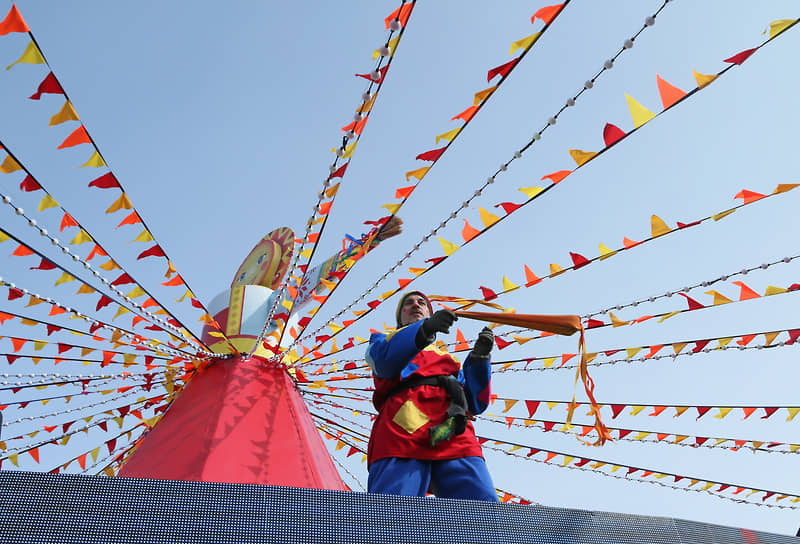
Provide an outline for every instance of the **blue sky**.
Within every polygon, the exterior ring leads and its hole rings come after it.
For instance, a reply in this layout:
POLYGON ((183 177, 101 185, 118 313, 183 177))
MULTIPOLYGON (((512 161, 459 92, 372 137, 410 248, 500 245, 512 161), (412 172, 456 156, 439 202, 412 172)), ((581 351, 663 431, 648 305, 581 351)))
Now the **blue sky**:
MULTIPOLYGON (((242 259, 265 233, 284 225, 301 232, 332 162, 341 127, 349 122, 367 82, 352 75, 372 69, 371 52, 386 40, 383 18, 396 8, 396 2, 232 3, 42 3, 20 0, 19 7, 80 116, 141 216, 199 298, 206 302, 227 287, 242 259)), ((481 285, 500 291, 503 274, 521 284, 525 264, 542 277, 552 262, 568 267, 570 251, 594 258, 599 243, 618 248, 624 236, 637 241, 649 236, 652 213, 674 226, 728 209, 741 189, 770 194, 777 184, 796 182, 795 52, 800 38, 795 27, 707 88, 658 118, 460 251, 414 284, 428 293, 479 298, 481 285)), ((335 202, 318 255, 324 257, 338 250, 342 233, 361 234, 363 220, 379 218, 408 171, 424 165, 413 157, 436 146, 434 137, 459 125, 449 119, 471 104, 473 93, 487 87, 486 71, 509 60, 509 45, 539 29, 529 18, 545 2, 422 2, 417 5, 335 202)), ((662 3, 572 1, 403 207, 404 235, 387 242, 357 266, 312 324, 315 328, 358 296, 466 199, 582 87, 662 3)), ((655 74, 686 91, 695 87, 692 69, 709 74, 723 69, 722 59, 759 44, 769 21, 799 16, 790 0, 762 3, 713 1, 699 3, 673 2, 598 81, 458 219, 439 234, 459 243, 462 217, 479 226, 477 207, 524 200, 517 188, 540 185, 542 175, 575 167, 567 149, 600 150, 605 123, 632 130, 625 92, 656 113, 661 110, 655 74)), ((750 205, 726 218, 677 233, 503 297, 500 302, 526 313, 589 313, 699 283, 796 253, 798 192, 794 191, 750 205)), ((783 406, 797 405, 795 347, 718 352, 675 359, 593 368, 600 403, 783 406)), ((134 259, 140 244, 128 244, 138 231, 114 228, 123 216, 105 216, 111 193, 85 187, 98 173, 74 168, 86 160, 85 146, 56 151, 72 125, 46 126, 62 100, 48 95, 38 102, 27 99, 47 72, 41 66, 21 65, 0 74, 2 138, 65 207, 118 255, 139 280, 160 289, 163 265, 134 259)), ((793 534, 799 522, 796 511, 736 504, 723 499, 524 461, 488 450, 487 457, 496 485, 542 504, 679 517, 793 534)), ((664 471, 799 494, 795 455, 621 442, 593 450, 568 436, 534 430, 510 431, 484 420, 477 432, 510 441, 664 471)), ((587 333, 589 351, 799 327, 794 293, 676 316, 668 321, 587 333)), ((612 424, 664 432, 800 443, 799 421, 785 423, 785 410, 769 420, 728 418, 619 417, 612 424)), ((573 378, 570 371, 497 374, 493 392, 507 398, 569 400, 573 378)), ((29 265, 12 258, 3 260, 2 275, 69 304, 84 304, 71 288, 52 287, 54 273, 28 273, 29 265)), ((787 286, 798 281, 795 262, 737 277, 762 294, 768 285, 787 286)), ((499 359, 574 352, 575 339, 548 339, 495 353, 499 359)), ((623 319, 686 307, 675 297, 619 311, 623 319)), ((353 330, 359 337, 393 319, 393 299, 353 330)), ((28 42, 21 35, 0 37, 0 58, 14 61, 28 42)), ((6 175, 0 186, 27 209, 35 209, 39 198, 18 194, 16 176, 6 175)), ((29 241, 37 238, 4 206, 1 225, 29 241)), ((442 252, 435 240, 423 245, 405 266, 417 266, 442 252)), ((353 457, 342 461, 363 484, 366 466, 353 457)), ((197 313, 175 304, 176 315, 195 324, 197 313)), ((713 286, 732 299, 739 297, 730 281, 713 286)), ((470 340, 481 325, 458 322, 470 340)), ((711 300, 701 287, 690 294, 705 304, 711 300)), ((49 209, 39 222, 59 221, 49 209)), ((375 292, 393 289, 397 275, 375 292)))

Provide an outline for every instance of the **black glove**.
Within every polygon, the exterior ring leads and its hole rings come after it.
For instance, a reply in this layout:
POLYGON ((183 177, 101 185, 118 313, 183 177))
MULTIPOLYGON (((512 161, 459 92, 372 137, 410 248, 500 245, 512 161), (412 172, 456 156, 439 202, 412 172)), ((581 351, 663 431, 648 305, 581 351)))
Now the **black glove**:
POLYGON ((471 353, 475 356, 484 358, 489 356, 494 344, 494 336, 492 330, 488 327, 484 327, 479 334, 471 353))
POLYGON ((429 338, 433 337, 438 332, 448 334, 451 325, 458 319, 454 312, 450 310, 444 309, 435 312, 430 318, 428 318, 422 323, 421 328, 422 332, 429 338))

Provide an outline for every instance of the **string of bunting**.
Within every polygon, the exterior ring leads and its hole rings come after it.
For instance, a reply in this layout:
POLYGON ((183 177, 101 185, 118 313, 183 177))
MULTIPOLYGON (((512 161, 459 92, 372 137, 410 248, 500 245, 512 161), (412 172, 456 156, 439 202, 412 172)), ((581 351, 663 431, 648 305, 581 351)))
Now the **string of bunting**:
MULTIPOLYGON (((165 327, 170 327, 188 340, 196 342, 203 349, 205 345, 162 304, 127 271, 122 268, 105 247, 95 240, 87 230, 62 206, 54 198, 4 144, 0 140, 0 149, 4 149, 19 168, 26 175, 19 188, 23 191, 29 192, 42 190, 45 194, 38 206, 39 213, 51 208, 61 209, 62 215, 59 231, 63 232, 66 228, 73 227, 78 228, 78 234, 67 244, 71 246, 92 242, 93 247, 87 256, 80 259, 86 269, 95 274, 88 262, 98 255, 109 259, 99 267, 108 272, 118 269, 123 273, 109 284, 113 286, 134 284, 133 290, 123 296, 165 327), (155 313, 163 313, 171 319, 169 323, 157 318, 155 314, 139 306, 135 299, 147 295, 146 307, 157 306, 160 310, 155 313), (191 335, 191 339, 184 337, 184 333, 191 335), (176 322, 183 330, 177 329, 176 322)), ((63 251, 66 246, 53 236, 34 219, 28 218, 23 209, 13 205, 9 196, 1 194, 6 204, 14 208, 17 214, 28 220, 28 225, 63 251)), ((45 270, 52 269, 52 262, 45 259, 36 270, 45 270)), ((141 316, 134 316, 133 326, 146 319, 141 316)), ((75 253, 68 251, 65 255, 70 255, 75 261, 75 253)), ((136 238, 130 242, 140 241, 136 238)))
POLYGON ((65 331, 77 336, 89 336, 96 341, 108 341, 114 344, 114 349, 124 345, 133 346, 138 350, 149 350, 161 356, 170 355, 182 359, 195 359, 194 354, 184 351, 179 347, 164 344, 156 339, 149 339, 134 332, 99 321, 84 315, 77 311, 49 298, 43 297, 26 289, 17 287, 17 285, 0 279, 0 286, 8 287, 8 300, 13 301, 29 294, 29 302, 25 307, 29 307, 42 303, 49 304, 51 308, 49 315, 53 316, 68 313, 72 314, 71 319, 82 319, 89 324, 89 333, 61 325, 10 312, 0 312, 0 325, 11 319, 19 319, 21 324, 31 326, 42 324, 46 326, 48 336, 54 332, 65 331), (102 338, 96 332, 101 329, 111 331, 111 339, 102 338), (129 342, 123 341, 127 337, 131 338, 129 342))
MULTIPOLYGON (((797 20, 786 20, 779 26, 774 26, 777 22, 770 25, 770 37, 760 45, 755 48, 744 51, 724 60, 729 64, 715 75, 711 76, 696 75, 698 87, 687 93, 679 95, 671 91, 664 94, 665 86, 661 85, 664 109, 657 114, 634 106, 629 99, 629 105, 634 123, 634 128, 627 133, 611 131, 613 137, 606 137, 607 145, 602 151, 581 155, 572 154, 578 166, 573 170, 564 170, 542 177, 551 181, 550 185, 544 188, 533 187, 523 191, 529 199, 520 204, 508 203, 503 208, 506 214, 502 217, 480 209, 484 226, 483 230, 470 229, 465 236, 466 242, 460 246, 437 236, 437 231, 446 224, 447 219, 423 238, 422 243, 427 242, 433 235, 438 237, 446 255, 427 260, 431 264, 425 268, 413 268, 409 270, 415 277, 398 279, 399 287, 380 296, 376 300, 366 303, 369 309, 355 312, 356 318, 348 321, 349 325, 356 322, 376 308, 384 301, 409 285, 413 281, 440 264, 458 250, 521 208, 547 192, 575 171, 640 129, 646 123, 674 107, 710 84, 714 80, 734 67, 740 65, 756 51, 796 24, 797 20)), ((395 265, 359 298, 345 309, 346 310, 365 298, 384 279, 411 255, 411 251, 395 265)), ((291 365, 301 358, 294 352, 289 352, 287 356, 291 365)), ((348 326, 340 327, 331 321, 318 330, 333 323, 337 330, 330 336, 332 337, 348 326)), ((320 349, 318 344, 313 351, 320 349)), ((416 244, 414 251, 421 245, 416 244)), ((309 338, 304 336, 299 341, 309 338)))
MULTIPOLYGON (((741 281, 731 282, 740 289, 739 299, 735 301, 714 290, 705 293, 714 298, 710 306, 703 305, 684 292, 700 286, 706 287, 714 282, 729 278, 739 274, 743 275, 753 270, 764 269, 779 263, 789 263, 797 257, 786 257, 777 261, 764 264, 732 274, 722 276, 712 282, 705 281, 693 287, 666 293, 662 297, 670 297, 676 294, 683 296, 687 302, 688 308, 658 314, 641 316, 633 320, 625 321, 620 319, 612 313, 610 309, 606 311, 610 319, 609 323, 590 317, 583 316, 586 320, 583 326, 587 329, 609 326, 616 327, 640 323, 657 317, 659 323, 679 314, 725 304, 744 301, 762 297, 754 290, 741 281)), ((510 335, 513 341, 503 339, 501 335, 495 335, 495 342, 501 350, 513 343, 522 344, 534 339, 552 336, 552 333, 540 332, 538 336, 528 337, 518 336, 518 333, 531 332, 526 329, 519 329, 503 334, 510 335)), ((305 364, 306 360, 310 362, 356 346, 369 341, 356 336, 352 338, 340 349, 334 343, 331 352, 326 354, 316 351, 306 350, 304 357, 311 353, 314 358, 300 360, 299 366, 305 364)), ((800 289, 800 284, 792 284, 786 288, 770 285, 766 288, 763 296, 771 296, 793 292, 800 289)), ((456 330, 457 338, 456 343, 448 344, 441 343, 442 350, 452 346, 456 352, 468 350, 469 346, 460 330, 456 330)), ((624 306, 619 305, 611 309, 621 308, 629 306, 637 306, 642 302, 635 302, 624 306)), ((327 335, 316 339, 321 344, 332 337, 327 335)), ((350 369, 357 369, 355 362, 351 361, 350 369)), ((597 312, 590 315, 597 316, 602 312, 597 312)), ((646 301, 655 300, 655 296, 646 301)), ((586 356, 591 357, 592 353, 586 356)))
MULTIPOLYGON (((189 345, 185 338, 181 339, 166 329, 171 329, 180 333, 175 325, 180 323, 170 318, 171 323, 166 323, 145 308, 158 303, 149 299, 140 305, 125 295, 118 287, 128 282, 129 278, 126 273, 113 281, 109 280, 96 270, 91 268, 90 264, 73 253, 72 257, 75 262, 79 262, 105 285, 117 295, 131 304, 141 312, 146 314, 150 319, 158 322, 147 329, 167 332, 177 341, 181 341, 185 345, 189 345)), ((76 280, 80 281, 83 285, 76 294, 89 294, 99 292, 85 280, 79 278, 68 272, 64 267, 49 260, 40 252, 14 235, 0 229, 0 244, 11 239, 19 245, 10 256, 24 257, 34 255, 38 256, 41 260, 38 266, 30 269, 47 270, 59 269, 62 273, 56 282, 56 286, 76 280)), ((114 318, 132 311, 121 303, 104 294, 100 293, 101 297, 96 306, 96 312, 112 303, 119 307, 114 318)), ((62 249, 64 253, 69 254, 69 249, 63 245, 55 238, 52 244, 62 249)), ((89 321, 91 318, 71 309, 69 313, 89 321)), ((16 208, 17 214, 27 218, 22 208, 16 208)), ((60 309, 66 309, 66 306, 56 303, 60 309)), ((162 308, 154 313, 167 313, 162 308)), ((47 302, 47 297, 36 297, 47 302)), ((143 320, 149 319, 138 315, 143 320)), ((36 225, 35 219, 32 226, 36 225)))
MULTIPOLYGON (((37 464, 40 463, 40 448, 49 445, 53 445, 62 446, 66 445, 71 437, 80 432, 88 431, 89 427, 99 426, 100 422, 67 432, 66 430, 60 437, 52 438, 33 444, 29 444, 18 450, 12 452, 8 451, 4 451, 0 458, 0 464, 6 459, 15 466, 19 467, 19 463, 18 456, 22 453, 28 453, 37 464)), ((141 420, 141 423, 151 428, 160 417, 156 415, 150 418, 145 419, 140 410, 133 410, 128 413, 141 420)), ((126 414, 111 419, 117 422, 127 416, 126 414)), ((67 424, 63 425, 68 428, 67 424)))
MULTIPOLYGON (((564 106, 548 119, 548 123, 524 146, 513 154, 515 155, 503 164, 494 175, 489 177, 483 185, 457 209, 447 217, 435 228, 419 242, 401 259, 394 265, 355 301, 334 315, 331 319, 332 321, 342 316, 356 304, 364 299, 384 280, 401 266, 425 243, 449 222, 457 217, 460 212, 468 208, 472 200, 481 195, 484 189, 495 182, 496 176, 505 171, 514 160, 521 158, 523 153, 537 141, 548 127, 554 125, 558 117, 566 108, 574 105, 579 97, 587 90, 593 87, 595 82, 601 74, 613 66, 613 60, 631 47, 625 47, 629 43, 632 48, 633 41, 641 32, 655 23, 655 17, 665 7, 668 2, 664 2, 654 15, 646 17, 644 26, 631 38, 625 41, 625 45, 614 55, 594 77, 587 81, 583 88, 574 96, 569 98, 564 106)), ((300 338, 298 343, 315 335, 331 323, 327 323, 310 334, 300 338)), ((414 278, 398 280, 400 287, 395 292, 406 287, 414 278)), ((417 277, 426 269, 412 268, 410 272, 417 277)), ((414 171, 407 173, 407 181, 413 176, 414 171)), ((372 308, 375 301, 367 304, 372 308)), ((379 297, 378 302, 388 297, 379 297)), ((426 174, 427 170, 423 170, 422 174, 426 174)), ((434 267, 439 262, 433 262, 434 267)), ((388 204, 383 207, 394 205, 388 204)))
MULTIPOLYGON (((9 69, 18 63, 43 64, 49 69, 48 74, 30 98, 34 100, 40 100, 43 94, 53 94, 62 95, 65 101, 61 109, 50 119, 50 127, 69 121, 78 121, 81 125, 71 133, 58 148, 62 149, 82 144, 90 144, 94 150, 90 158, 81 167, 107 167, 106 159, 102 156, 96 143, 77 114, 71 100, 53 72, 34 36, 14 3, 12 8, 0 25, 0 36, 12 33, 27 33, 30 38, 30 42, 19 59, 6 68, 9 69)), ((121 210, 131 210, 130 214, 118 226, 141 224, 143 230, 134 241, 145 242, 154 242, 153 246, 139 255, 138 260, 149 256, 162 257, 167 261, 168 268, 165 277, 170 278, 174 273, 176 276, 163 284, 169 286, 184 286, 187 292, 178 301, 189 298, 193 307, 200 308, 208 314, 201 302, 197 300, 186 282, 176 270, 162 246, 157 243, 142 217, 132 204, 126 192, 114 174, 110 171, 89 183, 89 187, 96 187, 102 189, 118 188, 122 195, 106 210, 106 214, 114 213, 121 210)), ((9 154, 0 166, 0 172, 9 173, 21 168, 9 154)))
MULTIPOLYGON (((510 56, 520 51, 519 55, 512 60, 489 70, 487 74, 487 83, 491 83, 494 78, 501 77, 495 85, 475 93, 472 105, 451 119, 451 121, 461 120, 462 124, 456 128, 436 136, 434 143, 438 144, 442 139, 447 143, 444 147, 419 154, 415 159, 431 163, 428 165, 405 173, 406 182, 417 179, 413 185, 396 189, 394 197, 400 202, 382 205, 391 214, 380 222, 384 223, 395 216, 424 178, 454 143, 466 127, 508 78, 515 68, 537 42, 567 5, 570 0, 563 3, 543 7, 536 11, 531 18, 532 25, 539 18, 544 24, 542 29, 529 36, 511 43, 510 56)), ((327 296, 320 298, 320 304, 300 320, 301 334, 311 319, 326 302, 356 263, 351 263, 338 273, 330 283, 322 283, 329 290, 327 296)), ((351 130, 355 123, 342 127, 342 131, 351 130)))
POLYGON ((638 467, 585 457, 484 437, 477 437, 485 448, 523 459, 563 468, 577 469, 633 482, 647 482, 678 490, 706 492, 714 496, 745 504, 787 509, 800 509, 800 497, 793 494, 755 488, 750 486, 721 482, 698 477, 687 476, 646 468, 638 467), (625 471, 624 475, 616 474, 621 468, 625 471), (792 504, 782 504, 783 499, 792 504), (762 495, 754 499, 749 498, 755 495, 762 495), (523 455, 522 450, 528 450, 527 454, 523 455), (683 481, 686 485, 677 485, 683 481))
MULTIPOLYGON (((329 174, 323 183, 323 189, 318 192, 317 199, 313 212, 306 225, 306 231, 297 248, 285 279, 280 284, 276 298, 268 313, 263 327, 249 355, 251 356, 262 342, 273 319, 279 302, 286 308, 286 319, 275 319, 279 332, 275 349, 279 349, 285 329, 300 287, 308 270, 308 266, 315 253, 339 188, 341 181, 333 185, 333 179, 342 179, 359 142, 365 125, 369 118, 378 95, 385 81, 389 69, 412 12, 415 6, 416 0, 402 0, 401 5, 384 20, 388 32, 387 41, 373 55, 373 60, 377 61, 374 69, 368 73, 355 75, 368 80, 368 86, 362 95, 362 100, 354 116, 353 123, 345 127, 346 131, 339 146, 332 148, 335 158, 329 169, 329 174), (295 275, 297 267, 302 271, 302 277, 295 275), (312 243, 312 248, 304 249, 306 243, 312 243), (320 225, 317 231, 311 232, 316 224, 320 225), (340 166, 339 159, 348 161, 340 166), (287 291, 291 298, 284 300, 287 291), (305 261, 303 265, 298 264, 301 258, 305 261)), ((368 247, 372 244, 368 243, 364 247, 368 247)))
MULTIPOLYGON (((56 282, 56 286, 76 280, 83 284, 76 294, 86 294, 98 292, 88 282, 70 273, 63 267, 49 260, 40 252, 9 233, 0 229, 0 243, 10 240, 17 242, 18 247, 12 252, 11 256, 23 257, 36 255, 40 260, 40 264, 32 269, 52 270, 57 269, 61 271, 61 275, 56 282)), ((92 324, 92 327, 119 329, 116 327, 95 325, 98 321, 70 307, 49 299, 51 305, 58 309, 53 315, 64 313, 71 313, 73 318, 82 319, 92 324)), ((113 319, 131 311, 128 307, 102 293, 95 309, 97 311, 113 303, 119 308, 113 319)), ((125 279, 123 274, 122 280, 115 280, 118 285, 110 285, 112 282, 101 276, 96 270, 92 272, 117 294, 124 298, 126 296, 116 287, 125 279)), ((179 341, 183 341, 180 346, 167 345, 179 351, 183 347, 190 344, 184 340, 174 337, 179 341)), ((10 288, 9 300, 13 300, 11 291, 17 288, 6 282, 1 282, 10 288)), ((13 293, 15 299, 18 292, 22 297, 28 290, 18 290, 13 293)), ((137 304, 133 303, 142 313, 151 313, 137 304)), ((37 295, 36 300, 48 302, 48 298, 37 295)), ((136 333, 131 333, 135 339, 146 339, 136 333)), ((150 338, 149 342, 158 342, 159 346, 164 344, 159 341, 150 338)), ((154 330, 165 330, 160 325, 153 325, 159 328, 154 330)))
MULTIPOLYGON (((749 439, 745 439, 710 437, 678 434, 673 432, 661 432, 649 430, 607 427, 615 441, 619 440, 667 445, 675 445, 694 448, 719 448, 731 451, 748 451, 768 453, 795 454, 800 452, 800 444, 790 444, 773 441, 760 441, 749 439)), ((526 429, 532 427, 540 428, 545 432, 556 432, 571 435, 573 426, 567 425, 565 421, 537 420, 522 417, 502 416, 489 413, 481 414, 479 419, 506 426, 511 430, 512 426, 526 429)), ((582 436, 588 436, 595 430, 593 426, 580 425, 582 436)))

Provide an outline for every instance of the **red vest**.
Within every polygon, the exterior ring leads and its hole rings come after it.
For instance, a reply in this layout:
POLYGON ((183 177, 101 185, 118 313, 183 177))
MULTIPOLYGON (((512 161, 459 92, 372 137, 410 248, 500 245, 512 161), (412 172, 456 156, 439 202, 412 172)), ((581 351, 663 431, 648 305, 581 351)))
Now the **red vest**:
MULTIPOLYGON (((443 423, 446 418, 445 413, 451 402, 444 389, 431 385, 424 385, 405 390, 387 398, 387 393, 401 382, 400 378, 384 379, 373 375, 375 386, 373 402, 379 413, 373 426, 368 449, 368 464, 380 459, 390 457, 410 458, 424 460, 445 460, 471 456, 482 456, 481 448, 476 439, 472 423, 468 421, 465 433, 443 441, 432 447, 428 429, 443 423)), ((452 356, 432 345, 427 347, 411 361, 420 367, 410 376, 459 375, 460 363, 452 356)))

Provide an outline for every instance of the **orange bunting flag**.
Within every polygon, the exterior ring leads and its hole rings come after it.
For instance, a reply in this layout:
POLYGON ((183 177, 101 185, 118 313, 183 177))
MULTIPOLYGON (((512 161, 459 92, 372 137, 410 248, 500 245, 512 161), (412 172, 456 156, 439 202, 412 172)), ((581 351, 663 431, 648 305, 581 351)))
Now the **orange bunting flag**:
POLYGON ((532 272, 530 268, 526 265, 524 265, 524 269, 526 278, 526 287, 529 287, 542 281, 536 274, 532 272))
POLYGON ((23 245, 19 245, 14 251, 12 254, 14 256, 24 256, 33 255, 34 251, 23 245))
POLYGON ((733 198, 738 199, 743 199, 743 204, 748 204, 766 197, 766 195, 751 191, 747 190, 742 190, 733 198))
POLYGON ((0 22, 0 37, 11 33, 18 33, 29 32, 30 30, 24 19, 18 10, 16 5, 12 4, 10 11, 2 22, 0 22))
POLYGON ((92 143, 91 139, 86 130, 84 125, 81 125, 76 129, 59 145, 57 149, 63 149, 87 143, 92 143))
POLYGON ((407 23, 413 8, 414 3, 413 1, 404 3, 384 19, 386 29, 388 30, 392 21, 397 20, 400 24, 403 28, 407 23))
POLYGON ((669 83, 663 79, 657 73, 657 83, 662 102, 663 109, 667 109, 685 97, 687 93, 669 83))
POLYGON ((79 226, 76 220, 69 214, 65 212, 60 225, 60 232, 63 232, 65 228, 75 226, 79 226))
POLYGON ((403 199, 407 198, 412 193, 416 186, 411 186, 402 188, 398 188, 395 193, 395 199, 403 199))
POLYGON ((545 25, 549 25, 553 20, 560 12, 564 8, 565 3, 543 7, 536 11, 531 18, 531 23, 534 23, 537 18, 542 20, 545 25))
POLYGON ((466 219, 463 219, 465 224, 462 230, 462 236, 465 242, 468 242, 480 234, 480 231, 471 226, 466 219))
POLYGON ((184 283, 180 275, 176 275, 175 277, 166 282, 162 283, 161 284, 161 285, 166 286, 176 286, 184 284, 184 283))
POLYGON ((466 123, 470 121, 477 112, 481 106, 475 105, 469 107, 451 119, 451 120, 462 119, 466 123))
POLYGON ((740 287, 741 288, 739 300, 741 301, 756 298, 760 298, 760 295, 745 284, 741 281, 735 281, 731 283, 740 287))
POLYGON ((124 225, 130 225, 142 222, 136 211, 133 211, 127 216, 122 221, 117 227, 118 228, 124 225))

